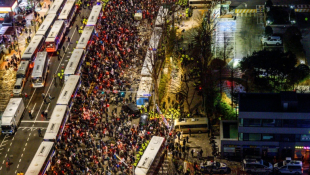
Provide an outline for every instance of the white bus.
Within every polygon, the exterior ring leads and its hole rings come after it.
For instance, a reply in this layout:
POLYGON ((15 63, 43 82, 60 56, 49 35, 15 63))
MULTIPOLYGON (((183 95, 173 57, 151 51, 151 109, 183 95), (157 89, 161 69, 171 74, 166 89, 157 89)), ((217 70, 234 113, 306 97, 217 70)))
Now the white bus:
POLYGON ((160 156, 165 144, 164 143, 165 140, 164 137, 153 136, 152 138, 140 159, 138 164, 136 168, 135 169, 135 175, 142 175, 153 174, 157 173, 153 171, 156 171, 159 160, 154 160, 156 159, 160 156))
POLYGON ((35 35, 32 39, 28 46, 25 50, 24 54, 22 55, 21 60, 30 61, 34 61, 36 57, 37 52, 41 51, 42 47, 44 47, 44 36, 40 35, 35 35))
POLYGON ((87 50, 89 45, 92 40, 92 35, 94 31, 94 26, 86 26, 83 31, 81 37, 80 37, 77 45, 76 46, 77 49, 83 49, 87 50))
POLYGON ((65 1, 63 0, 55 0, 52 5, 51 5, 49 10, 47 14, 54 14, 59 15, 59 14, 61 11, 63 4, 65 1))
POLYGON ((80 76, 78 75, 71 75, 65 83, 65 84, 61 91, 56 104, 59 105, 66 105, 70 110, 71 104, 72 106, 72 101, 75 97, 78 89, 79 89, 80 85, 80 76))
POLYGON ((55 153, 54 144, 54 142, 49 142, 43 141, 39 147, 30 164, 25 174, 26 175, 43 175, 47 172, 50 167, 52 159, 55 153))
POLYGON ((183 133, 188 133, 190 128, 192 134, 193 133, 198 133, 207 132, 208 130, 208 119, 206 118, 185 118, 183 119, 176 119, 174 124, 176 133, 177 132, 179 132, 183 131, 183 133))
POLYGON ((70 26, 71 22, 75 15, 77 9, 75 5, 75 0, 68 0, 64 6, 58 18, 60 20, 64 20, 65 23, 67 28, 70 26))
POLYGON ((97 23, 99 17, 100 19, 102 12, 101 14, 102 10, 102 4, 98 5, 96 5, 92 7, 92 10, 88 19, 86 26, 95 26, 97 23))
POLYGON ((46 16, 43 22, 36 33, 36 35, 40 35, 47 36, 48 32, 50 31, 51 27, 53 24, 56 18, 56 14, 50 14, 46 16))
POLYGON ((138 91, 136 97, 136 103, 138 107, 144 106, 148 106, 150 97, 152 96, 152 88, 153 84, 152 79, 151 77, 142 77, 139 86, 138 91))
POLYGON ((49 121, 49 124, 45 133, 43 140, 46 141, 55 141, 59 140, 61 136, 67 120, 68 114, 67 106, 63 105, 56 105, 52 113, 51 117, 49 121))
POLYGON ((47 77, 47 76, 49 69, 49 60, 47 52, 38 52, 37 55, 37 57, 34 63, 34 66, 31 77, 32 81, 32 86, 35 88, 44 87, 47 77))
POLYGON ((3 134, 11 134, 15 133, 23 115, 24 110, 25 108, 24 103, 22 98, 11 98, 8 104, 7 105, 5 110, 2 115, 1 124, 1 129, 3 134))
POLYGON ((160 6, 157 17, 156 16, 155 26, 158 27, 163 27, 164 24, 167 19, 166 18, 166 17, 168 13, 168 9, 163 7, 164 6, 160 6))
POLYGON ((65 82, 66 82, 69 76, 72 75, 79 75, 80 73, 80 67, 83 62, 85 54, 83 49, 74 49, 74 50, 71 56, 64 72, 64 78, 65 82))
POLYGON ((46 39, 45 43, 46 47, 46 51, 49 52, 56 52, 63 38, 65 31, 66 28, 65 24, 63 20, 56 20, 54 24, 46 39))
POLYGON ((207 8, 210 4, 211 6, 212 0, 189 0, 189 6, 193 8, 207 8))
POLYGON ((28 77, 29 69, 30 71, 29 66, 29 61, 21 61, 17 71, 16 73, 16 77, 17 79, 20 78, 26 78, 28 77))

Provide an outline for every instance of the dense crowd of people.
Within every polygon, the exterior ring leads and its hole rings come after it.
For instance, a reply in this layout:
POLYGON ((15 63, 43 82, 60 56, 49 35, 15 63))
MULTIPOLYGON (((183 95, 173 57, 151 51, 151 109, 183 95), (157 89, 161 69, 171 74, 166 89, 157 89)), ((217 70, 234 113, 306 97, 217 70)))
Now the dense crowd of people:
POLYGON ((79 90, 71 109, 69 118, 61 138, 56 144, 56 154, 53 158, 51 171, 55 174, 77 174, 81 173, 96 174, 132 174, 130 167, 136 163, 141 154, 139 152, 140 148, 145 146, 149 141, 153 135, 163 136, 168 135, 164 125, 158 120, 153 120, 142 127, 132 124, 132 116, 122 110, 118 111, 118 104, 123 105, 130 102, 135 103, 135 97, 128 93, 126 97, 126 92, 134 90, 133 84, 138 84, 139 79, 132 76, 143 61, 143 57, 139 57, 136 53, 145 46, 147 37, 143 39, 138 34, 138 30, 134 23, 134 15, 137 10, 142 10, 143 14, 143 22, 151 24, 158 10, 157 1, 153 0, 149 1, 139 0, 128 1, 114 0, 110 0, 106 6, 102 16, 98 21, 96 28, 96 34, 92 42, 89 47, 82 69, 82 86, 79 90))

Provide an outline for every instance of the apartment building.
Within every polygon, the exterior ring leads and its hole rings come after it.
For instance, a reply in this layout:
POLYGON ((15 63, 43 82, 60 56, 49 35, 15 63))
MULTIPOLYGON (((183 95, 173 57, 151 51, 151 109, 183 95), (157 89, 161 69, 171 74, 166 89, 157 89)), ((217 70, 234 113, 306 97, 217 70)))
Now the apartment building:
POLYGON ((239 95, 239 106, 238 129, 238 139, 221 138, 221 151, 223 156, 243 158, 247 156, 266 158, 272 158, 275 156, 279 158, 291 157, 295 159, 300 159, 309 160, 310 146, 310 94, 299 94, 295 92, 283 92, 279 93, 245 93, 239 95))

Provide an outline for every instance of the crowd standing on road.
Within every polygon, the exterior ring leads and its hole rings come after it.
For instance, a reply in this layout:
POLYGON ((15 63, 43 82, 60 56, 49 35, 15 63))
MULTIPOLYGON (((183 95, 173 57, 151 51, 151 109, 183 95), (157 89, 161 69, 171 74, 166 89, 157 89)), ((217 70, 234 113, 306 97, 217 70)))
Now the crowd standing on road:
POLYGON ((159 120, 154 120, 143 127, 132 124, 132 116, 122 110, 118 111, 117 107, 119 103, 124 104, 134 102, 134 98, 130 93, 129 98, 125 98, 126 92, 134 90, 132 85, 139 80, 131 76, 135 73, 129 71, 139 71, 135 68, 141 66, 141 58, 137 56, 136 52, 146 44, 138 34, 138 30, 134 23, 134 15, 137 10, 142 10, 145 23, 152 23, 158 9, 157 1, 153 0, 149 1, 141 0, 126 1, 116 0, 110 0, 104 9, 103 14, 96 27, 96 33, 88 50, 82 69, 82 86, 79 90, 73 106, 71 109, 70 117, 67 123, 61 138, 56 144, 56 154, 53 158, 51 171, 56 174, 82 173, 95 174, 128 174, 132 173, 129 167, 138 163, 139 158, 142 154, 147 144, 153 135, 162 136, 168 136, 166 128, 159 120), (119 92, 115 94, 115 89, 119 92), (124 163, 120 163, 121 159, 124 163))

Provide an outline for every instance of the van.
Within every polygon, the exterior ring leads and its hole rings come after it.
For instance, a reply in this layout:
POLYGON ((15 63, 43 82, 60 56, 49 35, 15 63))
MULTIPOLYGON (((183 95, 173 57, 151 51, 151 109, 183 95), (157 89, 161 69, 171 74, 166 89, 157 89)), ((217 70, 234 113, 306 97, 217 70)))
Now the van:
POLYGON ((270 36, 266 37, 267 36, 263 37, 261 41, 262 41, 262 44, 266 46, 269 45, 277 45, 277 46, 282 44, 282 40, 280 36, 270 36))
POLYGON ((141 116, 139 120, 139 126, 140 130, 143 130, 144 126, 147 126, 149 121, 149 114, 145 113, 141 114, 141 116))
POLYGON ((182 119, 176 119, 175 122, 175 128, 176 132, 180 132, 183 131, 183 133, 189 133, 189 128, 191 131, 191 133, 198 133, 207 132, 208 130, 208 119, 206 118, 184 118, 182 119))
POLYGON ((16 82, 13 89, 13 96, 21 96, 24 86, 24 79, 22 78, 17 78, 16 82))
POLYGON ((135 119, 140 117, 140 111, 138 107, 134 104, 133 103, 129 103, 129 104, 122 106, 122 110, 130 115, 133 115, 134 120, 135 119))
POLYGON ((283 164, 282 162, 278 163, 277 163, 274 165, 275 169, 278 173, 279 174, 301 174, 299 175, 303 174, 303 172, 302 161, 292 160, 288 162, 287 161, 283 161, 283 164))
POLYGON ((2 134, 14 134, 17 129, 17 127, 19 126, 22 116, 23 118, 23 113, 25 109, 24 103, 22 98, 11 98, 2 116, 1 130, 2 134))
POLYGON ((272 172, 273 168, 272 164, 261 159, 244 159, 243 162, 243 171, 250 174, 253 173, 264 173, 268 174, 268 173, 272 172))

